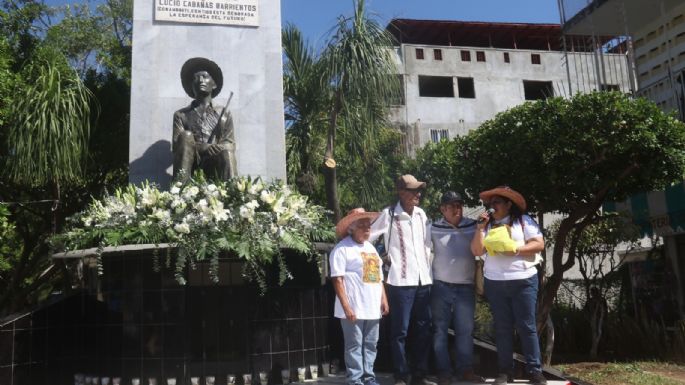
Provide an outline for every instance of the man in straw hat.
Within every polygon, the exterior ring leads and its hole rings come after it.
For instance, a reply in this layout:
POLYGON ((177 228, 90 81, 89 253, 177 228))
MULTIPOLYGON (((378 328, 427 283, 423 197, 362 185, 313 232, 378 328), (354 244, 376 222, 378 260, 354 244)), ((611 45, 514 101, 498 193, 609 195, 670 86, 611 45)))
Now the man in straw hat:
POLYGON ((181 79, 184 90, 193 100, 190 105, 175 112, 173 120, 173 139, 172 146, 174 157, 173 170, 174 180, 186 181, 191 177, 193 172, 198 168, 203 170, 206 176, 222 180, 226 180, 236 175, 234 132, 233 119, 226 105, 223 110, 218 112, 211 102, 220 92, 223 84, 223 75, 217 64, 210 60, 198 57, 187 60, 181 68, 181 79))
POLYGON ((341 240, 330 253, 330 268, 332 280, 336 295, 334 315, 341 320, 345 347, 345 359, 348 385, 378 385, 373 369, 377 350, 380 318, 388 313, 388 305, 383 284, 382 262, 373 245, 369 241, 371 221, 378 217, 379 212, 367 212, 362 208, 355 208, 336 224, 336 234, 341 240))
POLYGON ((429 222, 424 211, 418 207, 421 194, 427 183, 419 181, 412 175, 402 175, 396 181, 396 190, 399 198, 396 204, 386 208, 372 225, 370 239, 371 243, 383 235, 390 265, 387 281, 388 298, 391 309, 391 348, 396 385, 406 385, 411 374, 412 385, 435 385, 426 379, 431 348, 431 329, 430 292, 432 281, 430 266, 431 262, 429 231, 427 227, 429 222), (408 361, 405 348, 410 321, 414 324, 411 345, 412 360, 408 361), (411 370, 408 363, 412 364, 411 370))

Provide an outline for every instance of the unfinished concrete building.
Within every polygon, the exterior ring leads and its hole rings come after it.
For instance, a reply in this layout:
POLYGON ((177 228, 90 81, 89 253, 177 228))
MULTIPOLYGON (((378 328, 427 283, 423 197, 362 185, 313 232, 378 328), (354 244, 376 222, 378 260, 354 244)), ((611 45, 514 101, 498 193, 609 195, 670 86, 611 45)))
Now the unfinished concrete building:
POLYGON ((526 101, 546 98, 552 96, 570 96, 570 90, 591 91, 601 89, 614 89, 632 93, 633 84, 629 75, 627 55, 622 45, 598 58, 594 53, 593 39, 604 44, 609 38, 587 37, 564 41, 560 24, 533 24, 393 19, 386 28, 395 37, 397 60, 403 87, 403 96, 392 109, 391 121, 404 133, 406 152, 412 155, 425 144, 465 134, 496 114, 526 101))

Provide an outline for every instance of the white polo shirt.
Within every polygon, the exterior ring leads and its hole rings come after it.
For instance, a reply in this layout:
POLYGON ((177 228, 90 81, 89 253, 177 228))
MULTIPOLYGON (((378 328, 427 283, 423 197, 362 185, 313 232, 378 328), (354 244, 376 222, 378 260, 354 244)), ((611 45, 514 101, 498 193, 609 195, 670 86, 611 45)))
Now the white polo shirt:
MULTIPOLYGON (((510 280, 525 279, 537 274, 536 262, 529 262, 526 257, 518 256, 509 256, 501 254, 490 255, 486 252, 485 256, 484 273, 484 277, 490 280, 510 280)), ((542 237, 542 233, 537 223, 528 215, 523 215, 521 221, 515 220, 511 224, 511 238, 518 243, 519 247, 524 245, 530 239, 536 237, 542 237)), ((494 221, 494 224, 510 224, 510 216, 508 216, 498 221, 494 221)), ((482 231, 486 236, 489 226, 482 231)))
POLYGON ((375 220, 371 227, 370 243, 374 243, 382 234, 391 263, 387 283, 394 286, 415 286, 432 284, 431 267, 432 258, 430 251, 430 233, 428 228, 430 224, 424 211, 418 207, 414 207, 412 214, 407 214, 399 202, 394 207, 394 218, 392 222, 392 231, 388 240, 389 227, 391 223, 390 208, 383 209, 380 216, 375 220))

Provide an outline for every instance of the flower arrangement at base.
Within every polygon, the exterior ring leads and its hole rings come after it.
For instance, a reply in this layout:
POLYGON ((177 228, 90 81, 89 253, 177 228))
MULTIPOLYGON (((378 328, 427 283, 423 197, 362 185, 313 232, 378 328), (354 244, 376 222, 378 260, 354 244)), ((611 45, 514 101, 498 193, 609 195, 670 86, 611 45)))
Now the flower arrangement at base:
POLYGON ((168 243, 177 248, 175 275, 179 283, 185 284, 184 272, 187 266, 194 267, 196 262, 208 260, 210 277, 218 283, 218 257, 223 252, 233 253, 246 262, 243 273, 247 279, 258 283, 263 294, 267 286, 265 268, 274 263, 278 264, 280 285, 291 277, 282 254, 281 249, 292 249, 312 257, 316 254, 313 242, 334 240, 334 234, 331 223, 326 218, 324 208, 308 203, 307 197, 296 192, 280 181, 264 182, 259 178, 237 177, 225 182, 210 182, 198 175, 185 184, 178 182, 172 185, 169 191, 162 191, 153 185, 146 183, 140 186, 130 185, 100 200, 95 200, 82 212, 71 218, 67 231, 52 238, 53 248, 63 250, 150 243, 155 244, 168 243))

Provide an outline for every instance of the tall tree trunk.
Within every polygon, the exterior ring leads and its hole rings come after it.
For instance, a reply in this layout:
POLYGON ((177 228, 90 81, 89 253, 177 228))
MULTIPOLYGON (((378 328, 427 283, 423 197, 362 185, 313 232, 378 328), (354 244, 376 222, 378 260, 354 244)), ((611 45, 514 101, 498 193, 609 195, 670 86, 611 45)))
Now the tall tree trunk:
POLYGON ((545 346, 543 353, 543 360, 542 364, 545 366, 550 366, 552 357, 555 340, 555 332, 553 322, 551 316, 552 315, 548 315, 545 324, 546 324, 545 331, 546 336, 545 341, 546 341, 545 346))
POLYGON ((51 225, 52 234, 56 234, 58 230, 58 216, 60 209, 61 201, 60 203, 61 197, 61 193, 59 181, 52 181, 51 185, 53 198, 53 204, 51 210, 51 225))
POLYGON ((605 321, 605 315, 607 314, 607 310, 604 298, 594 298, 594 300, 589 300, 587 306, 589 313, 589 321, 591 325, 591 332, 592 340, 590 352, 590 358, 595 359, 597 358, 599 345, 603 333, 603 325, 605 321))
MULTIPOLYGON (((50 184, 52 185, 53 201, 53 205, 51 209, 51 229, 53 234, 57 234, 60 224, 61 200, 61 191, 59 181, 54 181, 50 184)), ((62 274, 62 282, 63 292, 67 293, 71 292, 72 288, 71 274, 70 274, 65 259, 59 259, 58 261, 54 262, 62 274)))
POLYGON ((542 300, 538 307, 537 321, 538 325, 538 333, 541 333, 546 328, 546 319, 550 316, 555 297, 563 278, 561 273, 559 274, 554 274, 547 279, 543 288, 544 292, 542 295, 542 300))
POLYGON ((334 150, 337 126, 337 121, 341 105, 341 96, 339 90, 335 96, 333 108, 330 115, 328 132, 327 137, 327 145, 324 159, 323 170, 325 185, 325 189, 328 209, 332 211, 334 216, 334 220, 337 224, 341 217, 338 193, 337 190, 337 173, 336 169, 337 165, 334 156, 334 150))
POLYGON ((324 164, 323 170, 325 185, 325 189, 328 209, 332 211, 334 216, 334 222, 337 223, 341 218, 339 202, 338 198, 337 185, 337 175, 336 166, 330 167, 324 164))
MULTIPOLYGON (((540 335, 545 329, 547 318, 550 314, 557 293, 563 279, 563 272, 573 267, 575 256, 569 256, 566 262, 562 261, 565 251, 564 246, 577 218, 569 216, 561 222, 554 241, 554 247, 551 260, 553 269, 552 274, 545 280, 538 298, 537 315, 537 330, 540 335)), ((545 261, 548 267, 549 260, 545 261)))

